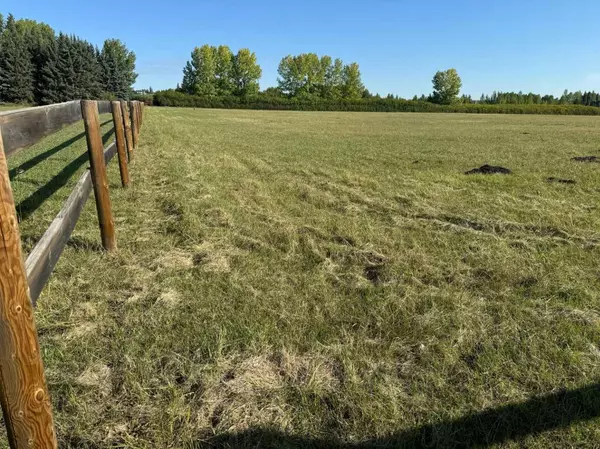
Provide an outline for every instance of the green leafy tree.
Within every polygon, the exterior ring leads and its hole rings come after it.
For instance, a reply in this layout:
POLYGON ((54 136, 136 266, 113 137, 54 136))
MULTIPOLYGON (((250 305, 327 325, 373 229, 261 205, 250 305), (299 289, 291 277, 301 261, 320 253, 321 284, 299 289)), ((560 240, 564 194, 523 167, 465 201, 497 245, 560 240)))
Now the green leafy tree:
POLYGON ((234 94, 240 96, 246 96, 256 94, 259 92, 259 80, 262 75, 262 69, 258 64, 256 54, 245 47, 244 49, 240 49, 233 59, 232 82, 234 86, 234 94))
POLYGON ((297 57, 289 55, 281 59, 278 69, 279 78, 278 76, 278 86, 281 91, 289 96, 293 96, 297 95, 304 83, 304 75, 302 72, 302 68, 297 57))
POLYGON ((217 92, 216 79, 216 53, 213 46, 205 45, 204 46, 195 48, 192 55, 190 66, 192 77, 191 93, 202 96, 215 96, 217 92))
POLYGON ((102 70, 102 80, 103 90, 107 93, 111 94, 118 98, 129 98, 132 93, 132 87, 138 76, 135 72, 135 67, 136 57, 134 53, 128 50, 126 46, 118 39, 109 39, 104 42, 100 57, 100 62, 102 70))
POLYGON ((344 81, 344 70, 343 61, 338 58, 331 62, 331 57, 326 56, 321 59, 327 62, 327 57, 330 63, 325 66, 324 83, 322 94, 323 98, 334 100, 340 99, 343 94, 342 90, 344 81))
POLYGON ((262 92, 262 94, 266 97, 278 99, 284 98, 284 95, 280 88, 276 87, 269 87, 262 92))
POLYGON ((347 99, 360 99, 365 88, 362 82, 359 66, 356 62, 348 65, 344 66, 343 75, 344 82, 343 83, 343 97, 347 99))
POLYGON ((434 90, 433 97, 434 102, 441 104, 450 104, 456 101, 462 86, 462 81, 455 69, 452 68, 445 71, 438 71, 435 75, 432 81, 434 90))
POLYGON ((330 56, 324 56, 320 58, 314 53, 307 53, 294 56, 287 56, 282 59, 279 65, 278 72, 279 76, 278 83, 280 90, 290 97, 313 98, 323 98, 335 100, 349 95, 353 98, 360 98, 364 89, 360 77, 360 72, 357 64, 344 65, 340 59, 333 60, 330 56))
POLYGON ((325 71, 322 63, 318 56, 314 53, 310 53, 301 55, 301 64, 303 72, 305 75, 305 83, 302 90, 304 94, 316 95, 320 95, 320 91, 325 79, 325 71))
POLYGON ((279 76, 278 81, 279 87, 283 92, 292 97, 300 96, 307 97, 305 96, 321 95, 321 90, 325 82, 325 72, 324 65, 317 55, 313 53, 308 53, 295 56, 288 56, 282 59, 279 65, 278 72, 279 76))
POLYGON ((232 52, 228 46, 220 46, 217 48, 213 48, 215 55, 215 65, 216 87, 217 95, 222 96, 228 96, 232 94, 234 86, 234 57, 232 52))

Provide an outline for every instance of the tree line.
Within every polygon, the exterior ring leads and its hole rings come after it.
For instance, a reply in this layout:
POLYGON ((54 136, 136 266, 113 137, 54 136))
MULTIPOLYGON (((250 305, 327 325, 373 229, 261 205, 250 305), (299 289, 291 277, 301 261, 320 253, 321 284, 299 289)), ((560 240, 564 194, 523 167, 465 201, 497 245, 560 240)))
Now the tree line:
MULTIPOLYGON (((184 69, 183 85, 177 87, 177 91, 203 97, 221 97, 234 96, 238 97, 261 96, 261 102, 285 98, 316 102, 367 99, 382 99, 379 94, 373 95, 363 84, 359 65, 355 63, 346 64, 340 59, 326 55, 321 57, 314 53, 304 53, 297 55, 289 55, 281 59, 278 69, 277 87, 270 87, 260 93, 259 81, 263 71, 257 63, 256 54, 247 49, 242 49, 235 56, 227 46, 214 47, 205 45, 194 50, 184 69)), ((412 97, 413 101, 426 102, 444 105, 459 104, 486 104, 539 105, 579 105, 600 107, 600 94, 593 92, 570 92, 566 90, 561 97, 519 92, 494 92, 490 95, 483 94, 478 101, 467 95, 460 96, 462 81, 455 68, 443 71, 437 71, 432 80, 433 90, 432 94, 412 97)), ((400 100, 400 97, 389 94, 384 98, 400 100)))
POLYGON ((6 20, 0 13, 0 102, 49 104, 78 99, 106 99, 117 98, 128 99, 133 92, 132 87, 137 77, 135 70, 135 54, 117 39, 107 39, 101 49, 76 36, 62 33, 57 34, 49 25, 26 19, 16 20, 11 13, 6 20))
POLYGON ((559 105, 564 104, 592 106, 600 107, 600 94, 594 91, 588 92, 584 92, 580 91, 572 92, 565 90, 563 94, 559 97, 551 95, 541 95, 532 93, 514 92, 493 92, 491 96, 482 94, 479 103, 490 104, 552 104, 559 105))
MULTIPOLYGON (((142 96, 145 101, 152 101, 153 89, 134 92, 132 87, 138 77, 135 71, 135 54, 117 39, 106 39, 101 49, 76 36, 55 32, 49 25, 26 19, 17 20, 10 14, 6 21, 0 13, 0 102, 49 104, 81 98, 92 99, 130 98, 134 95, 142 96)), ((223 101, 232 104, 297 104, 309 102, 313 104, 339 103, 345 101, 365 101, 372 105, 382 98, 379 94, 373 95, 364 85, 359 65, 355 62, 346 64, 341 59, 309 53, 284 56, 279 63, 277 85, 260 92, 259 80, 263 74, 255 52, 243 47, 234 54, 228 46, 203 45, 194 49, 183 70, 183 79, 176 92, 202 98, 237 98, 243 101, 223 101)), ((518 92, 494 92, 490 95, 483 95, 477 100, 468 95, 460 95, 462 80, 455 69, 436 72, 432 80, 433 90, 432 94, 412 97, 413 102, 447 105, 466 104, 495 105, 571 105, 600 107, 600 94, 595 92, 564 92, 561 97, 518 92)), ((169 102, 182 101, 182 97, 168 94, 169 102)), ((386 100, 404 100, 389 93, 386 100)))
MULTIPOLYGON (((246 97, 259 94, 259 80, 262 75, 262 68, 258 65, 256 54, 245 47, 234 54, 228 46, 214 46, 204 45, 194 49, 191 54, 191 58, 186 64, 183 70, 183 81, 176 89, 181 92, 204 97, 225 97, 229 96, 246 97)), ((294 56, 290 55, 283 58, 279 65, 278 87, 268 89, 266 93, 271 96, 286 96, 290 98, 357 99, 363 96, 364 88, 358 63, 344 64, 342 60, 326 56, 320 57, 312 52, 294 56)))
POLYGON ((243 97, 236 96, 220 97, 215 96, 211 97, 191 95, 173 89, 155 92, 151 100, 155 106, 237 109, 278 110, 313 111, 385 112, 455 112, 470 113, 525 114, 580 115, 600 115, 600 108, 581 105, 543 105, 491 104, 465 104, 457 102, 450 104, 440 104, 423 101, 417 101, 375 96, 369 98, 330 100, 316 100, 312 98, 294 98, 283 96, 273 96, 263 92, 256 95, 243 97))

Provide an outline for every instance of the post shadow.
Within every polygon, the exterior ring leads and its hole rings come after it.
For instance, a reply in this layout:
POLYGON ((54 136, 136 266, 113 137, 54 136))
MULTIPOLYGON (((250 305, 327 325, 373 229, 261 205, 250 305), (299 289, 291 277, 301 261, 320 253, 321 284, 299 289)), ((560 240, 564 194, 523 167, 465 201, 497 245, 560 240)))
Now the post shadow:
MULTIPOLYGON (((84 137, 85 137, 85 131, 73 137, 51 149, 39 154, 32 158, 26 161, 17 167, 14 168, 9 171, 9 178, 12 180, 15 176, 28 170, 34 167, 48 158, 74 143, 84 137)), ((111 122, 113 120, 108 120, 100 124, 101 127, 111 122)))
POLYGON ((273 448, 331 448, 354 449, 387 448, 460 448, 485 447, 510 441, 518 441, 527 436, 536 435, 546 431, 564 428, 576 423, 600 417, 600 383, 571 390, 565 390, 534 398, 521 403, 512 404, 475 413, 456 419, 425 425, 386 436, 355 443, 348 443, 334 437, 324 438, 314 438, 287 434, 274 430, 254 428, 241 433, 227 433, 195 443, 194 448, 246 448, 250 447, 273 448))
MULTIPOLYGON (((39 208, 48 198, 65 185, 77 170, 89 160, 87 150, 66 166, 48 182, 33 193, 28 197, 16 205, 17 214, 20 222, 25 220, 39 208)), ((114 133, 114 127, 102 136, 104 146, 114 133)))

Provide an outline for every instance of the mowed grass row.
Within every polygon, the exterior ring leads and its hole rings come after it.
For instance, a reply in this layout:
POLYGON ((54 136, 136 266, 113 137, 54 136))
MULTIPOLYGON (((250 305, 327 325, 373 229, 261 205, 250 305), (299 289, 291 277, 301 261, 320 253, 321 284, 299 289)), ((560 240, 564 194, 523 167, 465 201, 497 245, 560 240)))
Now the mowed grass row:
MULTIPOLYGON (((61 447, 298 447, 365 444, 396 447, 432 444, 445 447, 487 443, 509 447, 594 447, 600 437, 598 380, 600 376, 599 164, 576 163, 570 157, 600 154, 599 119, 588 117, 267 112, 147 108, 140 148, 131 167, 133 188, 120 189, 117 163, 110 166, 110 185, 119 249, 112 255, 101 252, 94 201, 89 201, 76 231, 39 302, 36 315, 61 447), (462 172, 485 163, 502 165, 515 171, 509 176, 465 176, 462 172), (545 182, 548 176, 576 180, 574 186, 545 182), (549 394, 557 400, 535 401, 549 394)), ((24 239, 29 250, 56 214, 86 162, 64 172, 86 150, 84 137, 61 149, 59 145, 83 132, 78 124, 10 160, 24 239), (30 163, 50 151, 50 157, 37 165, 30 163), (40 193, 56 193, 44 201, 40 193)), ((111 124, 102 129, 109 140, 111 124)))

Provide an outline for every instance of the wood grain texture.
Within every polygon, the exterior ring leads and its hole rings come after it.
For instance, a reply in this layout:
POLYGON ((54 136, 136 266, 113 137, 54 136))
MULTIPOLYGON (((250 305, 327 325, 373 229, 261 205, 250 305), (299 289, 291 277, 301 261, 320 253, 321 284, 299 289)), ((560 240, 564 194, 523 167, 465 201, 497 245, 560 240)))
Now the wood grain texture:
POLYGON ((0 398, 10 446, 14 449, 37 448, 58 448, 54 429, 50 398, 47 388, 34 317, 22 256, 22 250, 17 218, 1 136, 0 137, 0 398))
POLYGON ((26 270, 32 303, 35 304, 61 255, 68 240, 74 229, 83 208, 92 190, 92 184, 90 172, 86 171, 81 177, 61 210, 27 258, 26 263, 26 270))
POLYGON ((100 128, 98 110, 96 102, 91 100, 82 100, 81 103, 82 114, 85 126, 91 175, 95 196, 103 247, 108 251, 116 250, 116 242, 114 224, 108 186, 108 182, 100 128))
POLYGON ((120 174, 123 187, 127 187, 130 182, 127 158, 127 152, 124 128, 120 102, 115 100, 112 104, 112 110, 118 156, 119 162, 120 174))
POLYGON ((0 126, 4 143, 4 153, 9 156, 20 150, 28 147, 34 144, 44 137, 57 131, 66 126, 81 120, 81 111, 78 100, 69 102, 46 106, 36 107, 0 113, 0 126))
POLYGON ((126 101, 121 101, 121 107, 126 137, 128 153, 129 161, 133 160, 133 139, 131 127, 130 116, 126 101))
POLYGON ((132 132, 134 147, 137 151, 138 143, 138 135, 139 131, 137 121, 137 116, 135 104, 137 102, 133 101, 129 101, 130 117, 132 132))
POLYGON ((135 112, 137 129, 138 137, 138 145, 139 143, 139 136, 141 131, 140 112, 140 103, 137 101, 135 101, 135 112))
MULTIPOLYGON (((73 231, 92 190, 92 180, 90 170, 82 174, 75 187, 63 206, 61 210, 29 255, 25 264, 31 300, 34 306, 60 257, 73 231)), ((116 144, 112 143, 104 152, 105 164, 109 163, 116 153, 116 144)))

